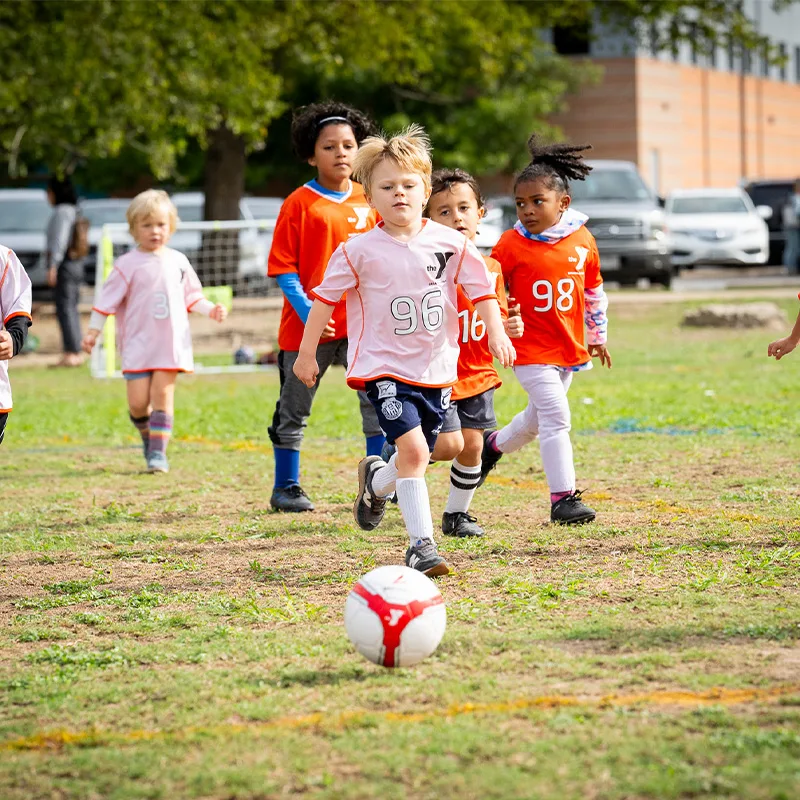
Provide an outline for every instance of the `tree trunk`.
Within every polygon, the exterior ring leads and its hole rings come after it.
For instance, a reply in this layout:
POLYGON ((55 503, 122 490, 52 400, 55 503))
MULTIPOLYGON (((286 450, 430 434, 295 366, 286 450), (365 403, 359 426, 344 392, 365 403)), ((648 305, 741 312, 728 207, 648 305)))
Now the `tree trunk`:
MULTIPOLYGON (((205 206, 204 215, 205 221, 226 220, 239 220, 239 203, 244 191, 246 156, 244 138, 233 133, 225 124, 208 133, 209 146, 206 153, 204 176, 205 206)), ((239 231, 214 231, 203 233, 201 248, 196 265, 199 277, 205 286, 231 285, 237 292, 239 281, 239 231)))

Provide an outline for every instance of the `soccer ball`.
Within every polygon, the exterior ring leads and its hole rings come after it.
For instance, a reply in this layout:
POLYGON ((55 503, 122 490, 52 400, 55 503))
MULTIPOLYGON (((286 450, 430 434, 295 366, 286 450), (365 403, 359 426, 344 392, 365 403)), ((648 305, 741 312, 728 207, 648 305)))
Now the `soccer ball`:
POLYGON ((376 568, 365 575, 354 585, 347 599, 344 612, 345 627, 349 638, 359 652, 373 663, 388 667, 406 667, 417 663, 433 653, 442 639, 446 625, 446 611, 443 599, 435 584, 422 573, 407 567, 394 565, 376 568))

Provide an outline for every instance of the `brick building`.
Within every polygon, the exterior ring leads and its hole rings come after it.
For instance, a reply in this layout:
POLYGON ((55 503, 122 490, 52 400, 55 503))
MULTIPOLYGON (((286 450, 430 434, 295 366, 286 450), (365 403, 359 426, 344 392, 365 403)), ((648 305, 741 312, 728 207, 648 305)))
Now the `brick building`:
POLYGON ((568 110, 555 119, 571 141, 590 141, 595 147, 592 157, 635 161, 652 187, 662 194, 679 187, 731 186, 745 180, 800 177, 800 4, 794 4, 777 14, 768 0, 744 0, 745 11, 761 32, 780 48, 787 61, 782 65, 768 64, 762 53, 742 52, 733 47, 719 47, 707 55, 689 43, 657 54, 631 36, 611 31, 596 31, 594 37, 568 37, 559 41, 559 32, 554 33, 556 48, 602 65, 605 73, 600 83, 568 99, 568 110))

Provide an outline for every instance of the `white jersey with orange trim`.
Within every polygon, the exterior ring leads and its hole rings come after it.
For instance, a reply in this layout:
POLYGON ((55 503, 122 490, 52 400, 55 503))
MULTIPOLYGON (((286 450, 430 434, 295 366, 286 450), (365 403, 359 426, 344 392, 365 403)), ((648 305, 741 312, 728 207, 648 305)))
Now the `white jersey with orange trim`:
POLYGON ((193 371, 193 353, 188 317, 189 310, 209 314, 215 305, 204 298, 200 281, 185 255, 169 247, 157 252, 146 252, 136 248, 117 259, 110 274, 104 283, 89 326, 101 329, 106 316, 116 314, 118 345, 121 353, 123 374, 156 370, 193 371))
MULTIPOLYGON (((0 244, 0 311, 4 326, 13 318, 21 316, 31 320, 31 305, 32 301, 31 282, 24 268, 14 252, 0 244)), ((6 413, 12 410, 12 395, 8 372, 9 360, 1 360, 0 365, 0 413, 6 413)))
POLYGON ((348 361, 347 382, 352 388, 361 389, 366 381, 386 376, 410 384, 431 387, 446 387, 456 383, 459 352, 458 285, 473 303, 486 299, 496 299, 495 282, 478 250, 461 233, 431 220, 425 220, 421 231, 409 241, 400 241, 387 234, 382 224, 339 246, 329 261, 322 283, 311 292, 313 297, 334 307, 346 294, 348 330, 348 361))

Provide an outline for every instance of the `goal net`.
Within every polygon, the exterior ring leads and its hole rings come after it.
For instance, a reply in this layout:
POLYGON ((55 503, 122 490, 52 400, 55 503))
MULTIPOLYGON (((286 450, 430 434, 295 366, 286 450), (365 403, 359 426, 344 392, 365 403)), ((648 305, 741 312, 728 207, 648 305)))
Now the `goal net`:
MULTIPOLYGON (((220 325, 198 314, 190 314, 197 372, 251 371, 273 363, 274 335, 268 323, 268 315, 280 308, 282 295, 274 280, 266 277, 267 261, 275 224, 275 220, 196 222, 181 223, 167 245, 185 254, 199 276, 207 299, 225 304, 230 311, 233 298, 237 298, 237 313, 220 325)), ((97 304, 103 282, 109 275, 117 258, 135 246, 126 224, 105 224, 97 244, 94 299, 97 304)), ((110 316, 92 354, 91 371, 94 377, 121 376, 117 349, 115 317, 110 316)))

